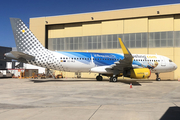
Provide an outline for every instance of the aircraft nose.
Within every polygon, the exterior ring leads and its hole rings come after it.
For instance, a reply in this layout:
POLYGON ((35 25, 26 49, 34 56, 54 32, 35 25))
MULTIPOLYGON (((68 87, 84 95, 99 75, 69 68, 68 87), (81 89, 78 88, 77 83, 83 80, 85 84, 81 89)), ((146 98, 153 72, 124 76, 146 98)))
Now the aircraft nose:
POLYGON ((177 67, 177 66, 174 62, 174 68, 176 71, 177 67))

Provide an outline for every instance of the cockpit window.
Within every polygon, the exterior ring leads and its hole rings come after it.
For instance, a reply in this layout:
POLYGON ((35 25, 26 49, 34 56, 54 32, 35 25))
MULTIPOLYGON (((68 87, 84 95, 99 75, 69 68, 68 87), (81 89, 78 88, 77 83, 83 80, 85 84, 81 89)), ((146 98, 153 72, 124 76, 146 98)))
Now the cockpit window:
POLYGON ((171 62, 173 61, 169 59, 169 62, 171 62))

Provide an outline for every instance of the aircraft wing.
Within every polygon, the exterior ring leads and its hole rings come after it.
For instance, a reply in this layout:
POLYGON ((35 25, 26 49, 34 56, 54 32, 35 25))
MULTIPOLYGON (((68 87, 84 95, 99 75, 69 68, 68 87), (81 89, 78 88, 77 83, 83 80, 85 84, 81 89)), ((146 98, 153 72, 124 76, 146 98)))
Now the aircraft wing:
POLYGON ((127 48, 122 41, 120 37, 119 40, 122 50, 123 50, 124 58, 123 60, 118 60, 120 61, 114 62, 116 63, 112 65, 109 67, 105 69, 108 70, 113 70, 113 73, 117 74, 122 73, 124 73, 122 72, 126 69, 128 69, 132 68, 132 65, 133 57, 129 50, 127 48))
POLYGON ((6 57, 9 58, 17 60, 21 62, 27 63, 26 59, 27 60, 34 60, 35 58, 35 57, 21 52, 16 51, 12 51, 10 52, 5 54, 6 57))

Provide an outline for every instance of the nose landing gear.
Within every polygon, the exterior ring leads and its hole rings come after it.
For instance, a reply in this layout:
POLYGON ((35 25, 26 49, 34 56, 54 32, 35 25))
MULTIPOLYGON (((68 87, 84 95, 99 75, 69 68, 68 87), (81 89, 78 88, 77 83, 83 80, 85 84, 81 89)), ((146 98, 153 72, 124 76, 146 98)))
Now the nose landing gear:
POLYGON ((156 75, 156 81, 161 81, 161 78, 159 78, 159 73, 155 73, 156 75))

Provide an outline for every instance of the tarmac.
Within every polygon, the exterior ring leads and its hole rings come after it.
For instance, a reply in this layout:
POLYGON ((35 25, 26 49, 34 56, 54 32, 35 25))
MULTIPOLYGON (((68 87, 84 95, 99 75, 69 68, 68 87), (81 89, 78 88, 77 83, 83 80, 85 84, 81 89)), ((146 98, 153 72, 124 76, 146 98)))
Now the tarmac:
POLYGON ((97 81, 94 79, 74 79, 70 78, 58 79, 15 79, 12 78, 8 79, 0 79, 0 120, 180 120, 180 81, 173 81, 167 80, 163 81, 147 80, 127 80, 119 79, 118 82, 114 83, 109 82, 108 79, 103 81, 97 81), (132 83, 132 88, 130 88, 130 83, 132 83))

